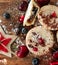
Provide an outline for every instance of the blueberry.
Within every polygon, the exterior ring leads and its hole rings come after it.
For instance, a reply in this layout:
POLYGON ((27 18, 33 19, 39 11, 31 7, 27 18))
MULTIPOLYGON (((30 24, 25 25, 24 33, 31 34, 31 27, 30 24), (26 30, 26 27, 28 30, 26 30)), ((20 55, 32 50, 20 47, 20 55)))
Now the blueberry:
POLYGON ((24 34, 25 34, 29 31, 27 29, 23 27, 21 31, 23 35, 24 34))
POLYGON ((37 58, 33 58, 32 63, 34 65, 39 65, 39 59, 37 58))
POLYGON ((6 13, 3 14, 4 18, 9 19, 10 19, 10 14, 6 12, 6 13))

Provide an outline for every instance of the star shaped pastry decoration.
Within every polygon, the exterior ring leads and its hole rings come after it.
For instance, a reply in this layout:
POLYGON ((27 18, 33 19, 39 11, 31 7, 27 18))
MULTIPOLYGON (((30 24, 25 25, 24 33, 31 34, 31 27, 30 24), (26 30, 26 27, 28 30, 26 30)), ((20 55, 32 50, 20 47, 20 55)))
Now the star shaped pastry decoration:
POLYGON ((15 40, 17 37, 18 36, 12 35, 5 34, 5 33, 0 25, 0 54, 7 55, 5 56, 11 57, 11 45, 15 40))

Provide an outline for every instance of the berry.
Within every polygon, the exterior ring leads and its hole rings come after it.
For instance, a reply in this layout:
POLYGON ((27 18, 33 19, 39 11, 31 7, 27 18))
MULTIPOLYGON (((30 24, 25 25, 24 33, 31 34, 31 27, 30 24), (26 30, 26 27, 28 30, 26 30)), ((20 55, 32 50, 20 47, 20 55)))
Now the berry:
POLYGON ((29 52, 29 51, 26 46, 22 45, 23 46, 19 46, 19 50, 17 51, 17 55, 19 58, 23 58, 26 57, 29 52))
POLYGON ((34 51, 38 51, 38 48, 34 47, 33 50, 34 51))
POLYGON ((29 31, 27 29, 23 27, 21 32, 23 33, 21 34, 25 34, 29 31))
POLYGON ((50 65, 58 65, 58 62, 51 62, 50 65))
POLYGON ((22 1, 20 5, 19 6, 19 10, 24 11, 26 11, 28 6, 28 3, 26 1, 22 1))
POLYGON ((24 19, 24 15, 21 15, 19 18, 19 22, 22 23, 23 23, 24 19))
POLYGON ((38 4, 40 7, 41 7, 48 4, 50 1, 51 0, 35 0, 38 4))
POLYGON ((37 58, 33 58, 32 63, 34 65, 39 65, 39 59, 37 58))
POLYGON ((58 59, 58 51, 57 51, 53 53, 53 58, 58 59))
POLYGON ((53 12, 51 15, 51 17, 55 17, 56 18, 57 17, 56 12, 53 12))
POLYGON ((40 45, 43 45, 44 43, 44 39, 40 38, 39 37, 38 41, 40 45))
POLYGON ((10 14, 6 12, 6 13, 3 14, 4 18, 9 19, 10 19, 10 14))

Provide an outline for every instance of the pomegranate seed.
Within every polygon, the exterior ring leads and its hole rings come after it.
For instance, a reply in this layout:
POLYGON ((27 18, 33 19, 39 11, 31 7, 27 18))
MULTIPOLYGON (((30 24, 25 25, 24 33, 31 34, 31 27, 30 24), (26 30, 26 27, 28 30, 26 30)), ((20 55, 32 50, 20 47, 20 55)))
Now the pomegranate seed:
POLYGON ((24 19, 24 15, 21 15, 19 18, 19 22, 22 23, 23 23, 24 19))
POLYGON ((53 58, 58 59, 58 51, 56 51, 55 53, 54 51, 53 58))
POLYGON ((51 17, 57 17, 56 12, 53 12, 51 15, 51 17))
POLYGON ((39 44, 44 44, 44 39, 40 38, 38 40, 39 44))
POLYGON ((34 51, 38 51, 38 48, 34 47, 33 49, 34 51))
POLYGON ((50 65, 58 65, 58 62, 51 62, 50 65))

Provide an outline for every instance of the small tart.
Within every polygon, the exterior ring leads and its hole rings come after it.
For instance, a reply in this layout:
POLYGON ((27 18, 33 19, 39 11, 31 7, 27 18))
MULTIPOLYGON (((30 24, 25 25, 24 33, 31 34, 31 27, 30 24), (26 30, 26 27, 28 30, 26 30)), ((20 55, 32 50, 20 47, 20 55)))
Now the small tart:
POLYGON ((34 24, 36 16, 40 8, 39 9, 39 5, 38 7, 37 4, 33 1, 35 0, 31 0, 27 9, 26 14, 24 19, 23 26, 29 26, 34 24))
POLYGON ((41 24, 46 28, 50 30, 58 30, 58 7, 57 7, 53 5, 45 5, 47 6, 43 6, 37 16, 38 16, 38 19, 41 24))
POLYGON ((35 27, 28 32, 26 38, 26 45, 30 52, 31 52, 36 55, 41 56, 48 53, 49 51, 50 53, 50 48, 52 48, 54 44, 54 42, 53 33, 50 31, 46 29, 43 28, 45 27, 40 26, 36 26, 38 27, 35 27))

